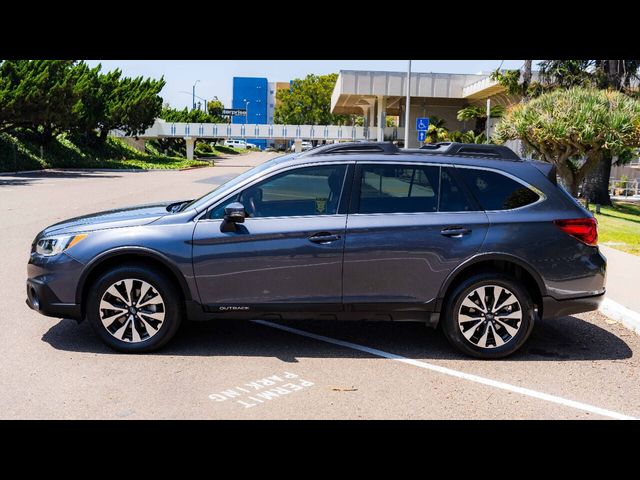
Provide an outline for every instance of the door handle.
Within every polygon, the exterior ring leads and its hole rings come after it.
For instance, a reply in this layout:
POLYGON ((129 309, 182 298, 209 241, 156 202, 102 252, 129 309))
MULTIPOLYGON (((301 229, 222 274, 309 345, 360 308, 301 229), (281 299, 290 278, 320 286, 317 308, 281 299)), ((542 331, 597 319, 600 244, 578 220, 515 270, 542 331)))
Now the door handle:
POLYGON ((459 238, 472 232, 472 230, 464 227, 456 226, 454 227, 446 227, 441 230, 441 235, 450 237, 459 238))
POLYGON ((319 232, 307 238, 310 242, 322 244, 329 243, 339 240, 341 237, 338 235, 327 232, 319 232))

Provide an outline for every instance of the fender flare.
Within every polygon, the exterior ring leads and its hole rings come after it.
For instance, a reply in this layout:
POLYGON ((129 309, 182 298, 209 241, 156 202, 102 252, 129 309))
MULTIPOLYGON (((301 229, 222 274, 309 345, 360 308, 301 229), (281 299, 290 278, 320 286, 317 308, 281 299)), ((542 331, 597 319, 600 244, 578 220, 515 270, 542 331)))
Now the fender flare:
POLYGON ((92 272, 106 261, 115 257, 130 254, 134 254, 139 256, 153 259, 163 264, 168 270, 172 272, 177 279, 185 300, 187 301, 192 300, 191 292, 182 272, 163 254, 155 250, 143 247, 133 246, 123 246, 114 248, 101 253, 86 264, 79 278, 76 289, 76 303, 81 305, 83 290, 84 292, 86 282, 92 272))
POLYGON ((458 277, 461 272, 467 268, 481 262, 497 260, 509 262, 517 265, 530 274, 536 283, 542 297, 546 296, 547 292, 545 284, 541 276, 531 264, 513 255, 501 252, 487 252, 476 255, 459 265, 450 273, 442 284, 438 293, 438 305, 441 306, 443 302, 446 293, 449 288, 458 277))

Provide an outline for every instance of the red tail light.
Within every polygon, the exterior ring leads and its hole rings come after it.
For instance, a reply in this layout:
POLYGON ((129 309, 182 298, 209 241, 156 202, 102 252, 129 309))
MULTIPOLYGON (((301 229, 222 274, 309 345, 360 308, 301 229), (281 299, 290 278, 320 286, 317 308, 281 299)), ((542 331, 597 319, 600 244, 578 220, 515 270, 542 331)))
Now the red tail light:
POLYGON ((555 220, 554 224, 566 233, 576 238, 586 244, 592 246, 597 245, 598 238, 597 227, 597 220, 594 218, 581 218, 579 219, 555 220))

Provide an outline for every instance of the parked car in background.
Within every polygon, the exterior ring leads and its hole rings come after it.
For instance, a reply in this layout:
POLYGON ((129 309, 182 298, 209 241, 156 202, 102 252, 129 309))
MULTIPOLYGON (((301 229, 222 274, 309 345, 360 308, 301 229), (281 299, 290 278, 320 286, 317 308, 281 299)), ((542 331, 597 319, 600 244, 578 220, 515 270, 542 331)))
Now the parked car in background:
POLYGON ((441 329, 450 343, 466 354, 485 359, 500 358, 515 352, 526 342, 536 321, 598 309, 605 292, 606 261, 597 247, 597 221, 557 183, 553 164, 522 160, 505 146, 446 143, 404 151, 389 143, 341 143, 274 158, 238 176, 198 199, 126 208, 67 220, 43 229, 32 242, 26 287, 28 306, 44 315, 87 320, 100 338, 112 348, 126 352, 147 352, 163 346, 174 336, 182 320, 243 319, 316 319, 418 321, 441 329))
POLYGON ((238 139, 228 139, 224 141, 224 146, 242 149, 253 148, 258 148, 258 146, 254 144, 246 142, 246 140, 238 139))
MULTIPOLYGON (((301 151, 305 151, 309 150, 314 147, 313 146, 312 142, 308 141, 302 141, 301 144, 301 151)), ((290 151, 295 151, 295 143, 293 143, 290 148, 290 151)))

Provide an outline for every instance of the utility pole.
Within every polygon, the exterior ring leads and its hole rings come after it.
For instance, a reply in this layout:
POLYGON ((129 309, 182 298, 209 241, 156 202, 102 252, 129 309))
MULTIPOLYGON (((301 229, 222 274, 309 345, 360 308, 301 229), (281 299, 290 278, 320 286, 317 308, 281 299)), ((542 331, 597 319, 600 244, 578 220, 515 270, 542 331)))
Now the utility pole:
POLYGON ((411 75, 411 60, 409 60, 408 66, 407 81, 407 85, 406 100, 405 123, 404 148, 409 148, 409 133, 410 111, 410 97, 411 75))

